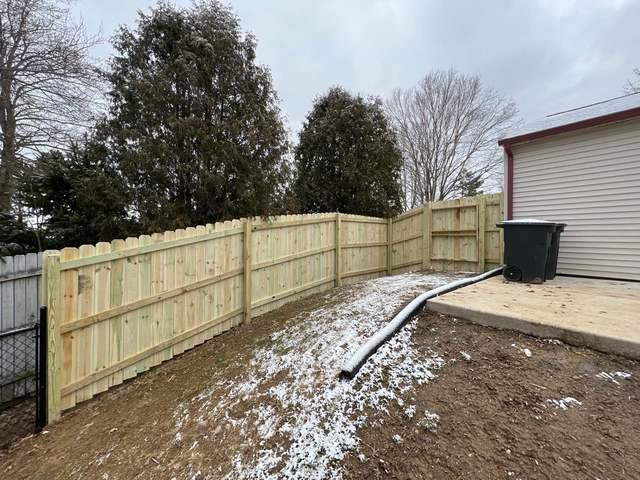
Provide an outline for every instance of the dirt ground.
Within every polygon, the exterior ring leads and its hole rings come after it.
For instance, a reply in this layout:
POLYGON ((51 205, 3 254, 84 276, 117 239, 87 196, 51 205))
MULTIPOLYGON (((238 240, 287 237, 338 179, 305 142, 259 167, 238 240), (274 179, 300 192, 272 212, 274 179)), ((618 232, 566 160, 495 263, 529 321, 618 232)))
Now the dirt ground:
POLYGON ((345 478, 442 479, 640 479, 640 401, 639 362, 515 333, 487 328, 429 312, 421 315, 414 339, 440 352, 448 364, 433 382, 417 387, 414 395, 416 410, 414 418, 408 418, 403 407, 393 405, 383 423, 362 428, 359 433, 362 443, 361 452, 366 458, 364 462, 352 453, 347 460, 345 478), (416 425, 425 411, 437 414, 440 419, 433 431, 416 425), (576 399, 580 404, 569 401, 563 408, 548 401, 568 398, 576 399), (403 440, 399 443, 394 442, 392 436, 398 434, 403 440), (615 376, 619 374, 634 372, 631 377, 615 376), (471 360, 466 360, 461 352, 468 354, 471 360))
POLYGON ((36 423, 35 416, 35 398, 21 398, 3 405, 0 411, 0 442, 0 451, 7 446, 17 441, 35 430, 36 423))
POLYGON ((27 438, 0 456, 0 479, 180 479, 255 478, 478 479, 623 479, 640 478, 640 363, 510 332, 489 329, 426 311, 399 333, 398 338, 374 356, 351 385, 337 379, 336 357, 342 359, 414 295, 434 283, 431 277, 381 281, 367 285, 357 285, 317 295, 288 305, 222 335, 66 413, 62 420, 38 435, 27 438), (345 341, 336 351, 337 338, 345 341))

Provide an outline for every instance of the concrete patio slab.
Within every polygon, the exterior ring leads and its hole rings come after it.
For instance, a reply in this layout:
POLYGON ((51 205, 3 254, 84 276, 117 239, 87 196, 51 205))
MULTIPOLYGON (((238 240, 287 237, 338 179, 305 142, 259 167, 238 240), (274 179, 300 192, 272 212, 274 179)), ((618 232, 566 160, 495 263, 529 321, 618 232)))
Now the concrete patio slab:
POLYGON ((609 280, 599 280, 559 276, 541 285, 534 285, 508 282, 501 277, 495 277, 444 295, 428 301, 427 306, 430 310, 465 319, 478 324, 504 329, 509 329, 544 338, 555 338, 570 344, 640 359, 640 283, 609 280))

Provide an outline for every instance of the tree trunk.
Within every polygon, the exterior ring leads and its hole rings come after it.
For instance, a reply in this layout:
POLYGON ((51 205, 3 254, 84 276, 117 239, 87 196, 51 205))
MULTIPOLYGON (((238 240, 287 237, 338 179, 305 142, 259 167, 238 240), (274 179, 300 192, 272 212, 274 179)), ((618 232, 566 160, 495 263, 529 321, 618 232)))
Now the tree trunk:
POLYGON ((2 105, 2 150, 0 156, 0 212, 8 212, 11 207, 11 197, 15 188, 15 177, 17 173, 18 163, 16 155, 16 123, 14 109, 9 100, 3 94, 2 105))

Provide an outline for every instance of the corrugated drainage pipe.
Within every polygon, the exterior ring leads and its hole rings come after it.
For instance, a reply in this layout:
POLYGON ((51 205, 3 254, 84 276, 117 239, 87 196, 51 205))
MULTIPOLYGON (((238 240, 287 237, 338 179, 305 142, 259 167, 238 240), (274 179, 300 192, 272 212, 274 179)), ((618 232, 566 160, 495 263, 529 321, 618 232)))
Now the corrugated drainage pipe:
POLYGON ((436 297, 442 294, 448 293, 462 287, 470 285, 502 273, 504 267, 502 266, 474 277, 462 279, 428 291, 418 296, 400 311, 387 325, 372 336, 357 351, 342 367, 340 377, 352 380, 370 356, 374 354, 381 345, 387 341, 412 317, 424 306, 429 299, 436 297))

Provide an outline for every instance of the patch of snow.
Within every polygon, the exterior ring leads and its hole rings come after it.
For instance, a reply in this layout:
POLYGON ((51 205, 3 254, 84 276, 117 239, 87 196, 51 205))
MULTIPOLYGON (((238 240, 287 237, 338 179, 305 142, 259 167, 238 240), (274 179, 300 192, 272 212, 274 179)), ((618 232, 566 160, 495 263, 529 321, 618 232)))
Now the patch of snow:
POLYGON ((106 460, 108 460, 111 454, 111 452, 107 452, 106 454, 98 456, 95 460, 94 463, 99 466, 103 464, 106 460))
POLYGON ((360 461, 360 462, 364 463, 367 459, 367 458, 364 454, 360 453, 358 456, 358 458, 360 461))
POLYGON ((621 371, 609 372, 604 372, 604 371, 597 374, 596 377, 611 381, 612 382, 619 385, 619 383, 616 378, 628 379, 633 375, 630 373, 621 371))
POLYGON ((471 355, 464 351, 459 352, 466 361, 471 361, 472 358, 471 355))
POLYGON ((394 434, 392 438, 392 439, 395 444, 400 445, 403 441, 402 437, 398 434, 394 434))
MULTIPOLYGON (((354 295, 341 302, 301 314, 270 336, 270 342, 255 349, 252 360, 238 377, 218 382, 178 407, 174 414, 177 430, 192 428, 189 423, 210 427, 212 431, 222 425, 235 428, 247 447, 233 457, 227 479, 265 479, 313 480, 342 478, 342 460, 347 452, 358 447, 357 428, 367 423, 369 409, 388 413, 389 402, 405 403, 403 397, 412 392, 416 384, 423 384, 435 377, 434 372, 445 365, 445 361, 434 352, 417 352, 413 346, 412 335, 416 328, 416 320, 411 321, 375 353, 351 382, 337 379, 341 362, 352 355, 364 341, 385 326, 407 298, 424 292, 426 286, 436 287, 447 284, 461 277, 412 273, 367 281, 354 288, 354 295), (254 430, 262 441, 263 450, 256 451, 254 430), (278 441, 271 440, 266 448, 264 440, 272 438, 278 433, 278 441)), ((406 409, 415 412, 415 406, 406 409)))
POLYGON ((511 345, 512 347, 517 349, 523 353, 526 357, 530 357, 532 356, 532 352, 528 348, 524 347, 521 347, 515 343, 512 343, 511 345))
POLYGON ((258 418, 256 423, 256 427, 259 437, 263 440, 267 440, 274 436, 277 430, 278 418, 273 407, 269 405, 259 405, 254 411, 258 418))
POLYGON ((576 406, 581 406, 583 402, 581 402, 576 399, 572 397, 565 397, 561 399, 547 399, 546 404, 563 410, 567 410, 568 408, 576 406))
POLYGON ((387 413, 391 400, 402 406, 416 384, 423 384, 435 377, 434 372, 446 364, 435 352, 416 352, 411 337, 416 327, 416 320, 410 322, 368 360, 354 380, 349 382, 337 380, 340 363, 351 355, 365 340, 385 326, 407 297, 415 296, 431 287, 445 285, 460 278, 437 274, 429 275, 410 273, 367 281, 354 288, 354 295, 341 302, 302 313, 270 336, 270 342, 256 348, 252 359, 238 377, 212 382, 212 386, 179 406, 173 414, 177 432, 209 427, 213 438, 224 428, 239 436, 246 447, 232 458, 227 479, 342 479, 342 460, 348 451, 356 449, 359 443, 357 429, 368 421, 368 408, 387 413), (261 440, 257 452, 255 436, 261 440))
POLYGON ((422 418, 417 422, 417 426, 421 428, 425 429, 431 432, 435 432, 436 431, 440 421, 440 417, 438 414, 430 412, 426 410, 422 418))
POLYGON ((416 412, 416 407, 415 405, 411 405, 405 409, 404 414, 405 416, 409 418, 413 418, 416 412))

